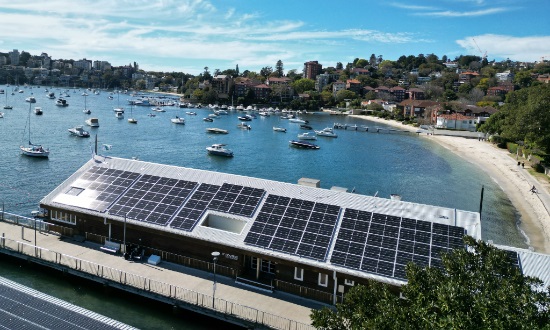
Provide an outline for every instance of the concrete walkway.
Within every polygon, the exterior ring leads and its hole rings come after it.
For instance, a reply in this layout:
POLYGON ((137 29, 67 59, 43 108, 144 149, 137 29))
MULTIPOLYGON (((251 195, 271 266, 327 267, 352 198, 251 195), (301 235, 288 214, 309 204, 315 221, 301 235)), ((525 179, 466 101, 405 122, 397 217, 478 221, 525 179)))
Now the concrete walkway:
MULTIPOLYGON (((100 245, 89 242, 78 242, 49 233, 36 231, 36 245, 39 247, 123 271, 127 273, 134 274, 150 279, 211 296, 213 291, 213 274, 198 270, 166 262, 162 262, 158 265, 128 261, 121 256, 104 252, 99 249, 100 245)), ((233 279, 217 275, 217 281, 215 297, 234 303, 249 307, 307 325, 311 323, 309 316, 312 308, 320 308, 326 305, 284 293, 276 292, 271 294, 235 284, 233 279)), ((31 245, 35 243, 35 231, 31 228, 27 228, 4 222, 0 222, 0 237, 3 233, 6 239, 23 242, 31 245)))

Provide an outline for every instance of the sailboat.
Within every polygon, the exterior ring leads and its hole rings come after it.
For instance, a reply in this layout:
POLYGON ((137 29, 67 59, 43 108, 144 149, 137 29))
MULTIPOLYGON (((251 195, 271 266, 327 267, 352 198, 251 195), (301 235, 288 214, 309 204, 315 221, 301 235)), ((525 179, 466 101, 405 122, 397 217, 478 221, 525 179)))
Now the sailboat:
POLYGON ((119 102, 120 95, 120 91, 117 91, 117 107, 113 109, 116 113, 124 113, 124 108, 120 107, 119 102))
POLYGON ((6 97, 6 103, 4 107, 2 108, 5 109, 12 109, 14 108, 10 105, 8 105, 8 94, 7 92, 5 93, 6 97))
POLYGON ((31 111, 32 103, 29 103, 29 109, 27 127, 28 125, 28 146, 20 146, 21 153, 24 155, 34 157, 44 157, 42 158, 48 157, 50 152, 49 148, 45 148, 38 144, 33 144, 31 141, 31 125, 30 121, 31 115, 31 111))
POLYGON ((85 100, 85 104, 83 112, 86 114, 91 114, 91 110, 87 109, 86 102, 86 101, 88 94, 84 93, 83 94, 85 100))
POLYGON ((128 122, 130 123, 137 124, 137 119, 133 118, 133 105, 131 105, 130 112, 131 110, 130 114, 130 118, 128 118, 128 122))

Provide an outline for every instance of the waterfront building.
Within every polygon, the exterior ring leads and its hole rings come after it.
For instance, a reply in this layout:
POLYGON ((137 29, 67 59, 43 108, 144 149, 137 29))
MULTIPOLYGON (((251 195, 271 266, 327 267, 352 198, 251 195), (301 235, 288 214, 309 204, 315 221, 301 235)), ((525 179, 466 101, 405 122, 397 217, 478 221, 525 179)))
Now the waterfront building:
POLYGON ((317 62, 319 61, 311 61, 304 63, 304 65, 303 74, 304 78, 315 80, 318 74, 319 75, 322 71, 322 65, 317 62))
POLYGON ((16 49, 14 49, 14 50, 8 53, 9 59, 10 57, 11 65, 13 66, 17 66, 19 65, 20 55, 19 51, 16 49))
POLYGON ((140 244, 150 254, 210 261, 212 251, 221 252, 218 264, 237 280, 269 291, 275 289, 331 303, 357 283, 374 280, 390 284, 396 289, 405 283, 405 265, 412 261, 424 266, 441 266, 441 254, 455 248, 463 248, 462 237, 464 233, 480 240, 480 213, 355 194, 334 190, 208 171, 150 163, 134 160, 95 156, 45 197, 40 203, 49 222, 72 228, 74 234, 98 242, 119 245, 140 244))

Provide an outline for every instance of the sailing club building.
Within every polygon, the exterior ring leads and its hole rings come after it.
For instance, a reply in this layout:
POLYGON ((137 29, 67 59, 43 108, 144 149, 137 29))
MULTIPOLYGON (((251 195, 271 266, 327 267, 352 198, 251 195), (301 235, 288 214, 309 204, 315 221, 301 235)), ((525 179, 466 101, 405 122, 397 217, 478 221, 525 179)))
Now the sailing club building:
POLYGON ((212 262, 212 251, 220 252, 216 261, 219 268, 240 282, 270 290, 280 290, 327 302, 333 303, 354 285, 371 280, 387 283, 396 288, 406 283, 405 265, 411 261, 423 266, 441 267, 441 254, 463 247, 463 234, 481 239, 480 213, 356 194, 343 191, 293 184, 223 173, 111 157, 95 156, 40 201, 47 217, 46 221, 72 228, 75 234, 107 245, 140 244, 148 254, 177 256, 204 263, 212 262))

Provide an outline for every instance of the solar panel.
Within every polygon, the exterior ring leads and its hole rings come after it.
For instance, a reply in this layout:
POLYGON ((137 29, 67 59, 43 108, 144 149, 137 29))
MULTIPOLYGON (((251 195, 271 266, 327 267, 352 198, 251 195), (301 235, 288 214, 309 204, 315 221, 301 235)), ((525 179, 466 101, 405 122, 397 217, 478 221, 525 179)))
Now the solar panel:
POLYGON ((441 256, 457 248, 464 248, 461 237, 466 233, 463 228, 425 221, 350 209, 346 209, 343 216, 338 234, 330 261, 336 265, 365 271, 394 278, 405 279, 405 265, 411 261, 421 266, 427 266, 442 267, 441 256))
POLYGON ((100 212, 105 212, 108 207, 139 177, 138 173, 101 167, 93 166, 81 175, 67 191, 56 196, 54 201, 63 204, 92 210, 100 212))
POLYGON ((317 260, 325 260, 334 232, 340 211, 340 207, 334 205, 319 203, 301 199, 284 197, 270 194, 266 199, 256 219, 244 241, 247 244, 317 260), (259 236, 258 231, 265 224, 259 236), (263 237, 272 237, 269 239, 263 237))

